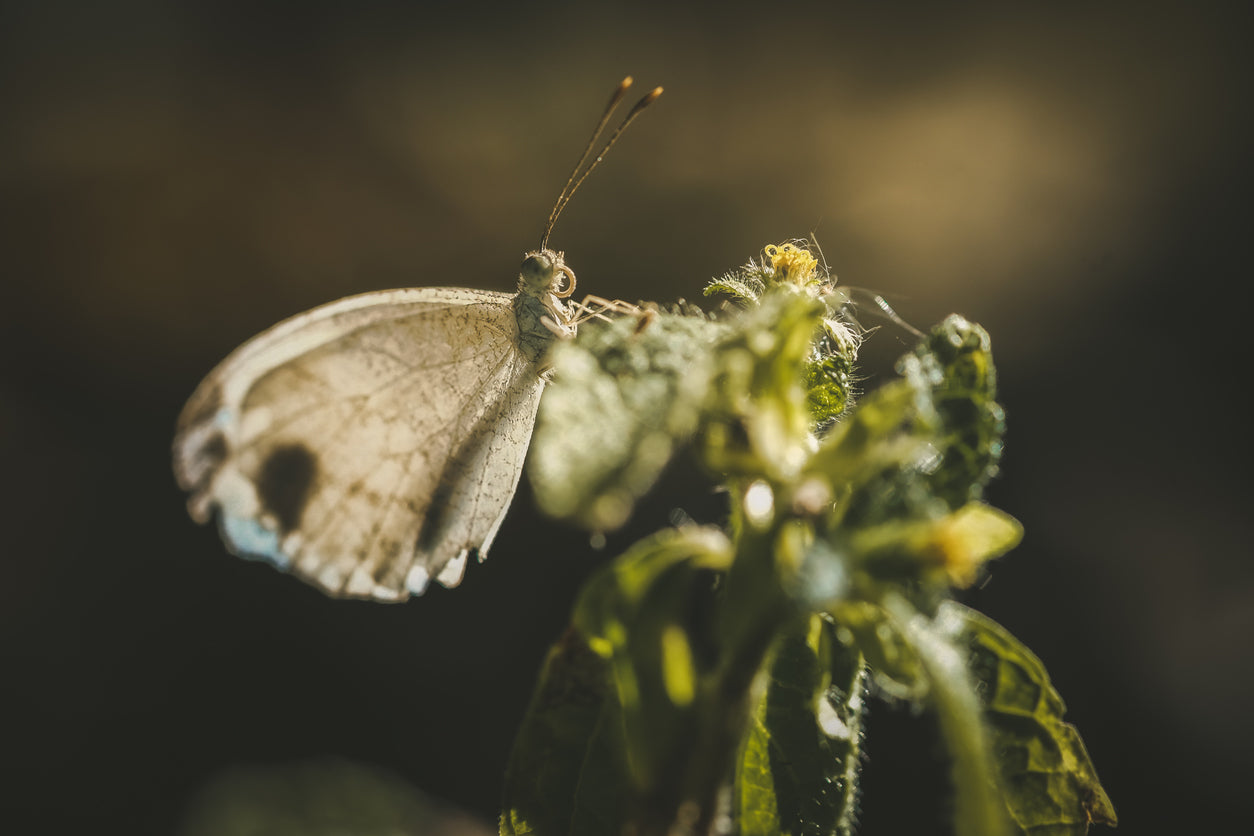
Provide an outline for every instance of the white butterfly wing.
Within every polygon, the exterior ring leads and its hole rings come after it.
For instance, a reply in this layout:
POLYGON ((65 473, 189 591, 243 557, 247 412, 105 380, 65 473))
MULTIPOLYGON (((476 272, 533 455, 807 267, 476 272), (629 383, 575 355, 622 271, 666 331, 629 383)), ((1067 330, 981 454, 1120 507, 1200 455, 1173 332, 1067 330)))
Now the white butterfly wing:
POLYGON ((281 323, 241 346, 204 380, 182 412, 174 445, 175 472, 181 485, 190 492, 191 516, 204 523, 216 509, 224 539, 236 554, 267 560, 334 595, 392 601, 421 593, 432 576, 449 587, 460 581, 470 549, 485 556, 517 487, 543 385, 534 365, 519 351, 517 322, 510 294, 464 289, 424 288, 369 293, 336 301, 281 323))

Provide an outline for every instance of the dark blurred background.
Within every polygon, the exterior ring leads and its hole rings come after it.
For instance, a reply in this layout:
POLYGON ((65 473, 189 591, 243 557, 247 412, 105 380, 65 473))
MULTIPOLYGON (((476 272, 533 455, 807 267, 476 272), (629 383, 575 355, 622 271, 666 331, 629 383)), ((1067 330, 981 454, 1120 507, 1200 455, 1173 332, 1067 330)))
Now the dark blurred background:
MULTIPOLYGON (((630 2, 487 6, 470 2, 2 2, 0 6, 0 326, 0 464, 5 478, 0 593, 0 821, 12 832, 172 833, 195 790, 228 766, 273 764, 330 755, 375 765, 491 823, 509 748, 547 644, 561 631, 578 584, 617 548, 662 525, 673 508, 714 508, 697 479, 676 471, 628 529, 598 553, 583 534, 538 519, 524 487, 487 563, 472 567, 463 585, 396 607, 331 601, 288 577, 226 555, 214 531, 191 524, 170 473, 168 451, 176 412, 202 376, 236 344, 283 317, 349 293, 400 286, 457 285, 508 290, 609 90, 625 73, 668 90, 575 199, 553 234, 589 293, 632 299, 698 298, 702 284, 775 242, 815 232, 840 281, 885 292, 920 327, 958 310, 992 332, 1009 420, 1008 453, 990 499, 1025 522, 1027 539, 968 597, 1038 652, 1065 698, 1128 833, 1211 833, 1245 811, 1254 738, 1254 622, 1247 342, 1251 176, 1250 20, 1240 4, 944 4, 760 3, 699 8, 630 2)), ((902 709, 878 705, 870 718, 863 833, 945 834, 944 774, 931 726, 902 709)), ((904 345, 885 329, 868 346, 869 371, 887 372, 904 345)))

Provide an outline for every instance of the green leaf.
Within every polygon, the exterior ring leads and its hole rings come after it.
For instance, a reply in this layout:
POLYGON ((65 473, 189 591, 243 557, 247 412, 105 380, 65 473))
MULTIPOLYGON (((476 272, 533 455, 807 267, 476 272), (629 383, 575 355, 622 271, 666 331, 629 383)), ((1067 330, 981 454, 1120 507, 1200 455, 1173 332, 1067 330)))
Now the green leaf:
POLYGON ((854 382, 854 364, 856 360, 857 342, 850 331, 834 320, 825 320, 825 334, 815 345, 811 358, 806 365, 806 381, 808 403, 815 427, 821 430, 828 428, 845 410, 851 402, 854 382))
POLYGON ((984 486, 995 475, 1001 455, 1005 421, 1004 412, 996 402, 996 373, 992 358, 990 337, 982 327, 956 314, 952 314, 929 332, 912 353, 899 360, 899 371, 920 390, 928 393, 936 418, 933 429, 942 460, 927 472, 932 491, 955 509, 980 497, 984 486))
POLYGON ((969 647, 972 673, 982 685, 985 719, 991 731, 994 752, 999 764, 1006 803, 1019 832, 1033 836, 1083 836, 1093 822, 1115 826, 1118 818, 1075 727, 1061 720, 1066 708, 1039 659, 996 622, 952 601, 943 606, 941 618, 951 620, 949 629, 969 647))
POLYGON ((984 563, 1004 554, 1018 544, 1022 536, 1022 527, 1013 517, 983 503, 971 502, 954 512, 938 518, 889 522, 854 530, 847 536, 848 547, 858 561, 880 576, 912 576, 922 572, 940 575, 943 583, 960 587, 971 586, 984 563))
POLYGON ((626 521, 637 499, 651 487, 677 447, 695 431, 711 378, 711 346, 728 328, 705 318, 653 311, 639 317, 620 318, 611 323, 591 322, 582 328, 576 340, 557 344, 550 358, 556 374, 541 403, 527 469, 540 507, 549 515, 577 523, 595 531, 612 530, 626 521))
POLYGON ((782 636, 775 650, 765 695, 759 702, 741 748, 734 786, 733 809, 742 836, 822 836, 851 834, 855 816, 864 706, 865 666, 859 653, 836 639, 834 625, 818 616, 798 621, 796 628, 782 636))
POLYGON ((589 836, 619 836, 629 800, 623 789, 630 783, 620 704, 610 678, 609 665, 573 630, 569 630, 549 653, 526 716, 515 741, 507 771, 500 829, 502 836, 581 834, 589 836))

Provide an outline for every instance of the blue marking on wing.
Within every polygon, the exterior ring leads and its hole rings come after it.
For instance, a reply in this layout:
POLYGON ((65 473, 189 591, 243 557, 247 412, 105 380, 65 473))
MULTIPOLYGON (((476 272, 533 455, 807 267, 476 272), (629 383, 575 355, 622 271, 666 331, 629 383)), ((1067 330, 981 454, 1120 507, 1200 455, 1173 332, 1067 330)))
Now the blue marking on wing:
POLYGON ((287 571, 291 563, 291 557, 281 551, 278 531, 266 527, 258 520, 251 518, 240 518, 222 514, 220 525, 223 537, 229 542, 236 553, 246 558, 264 561, 283 571, 287 571))

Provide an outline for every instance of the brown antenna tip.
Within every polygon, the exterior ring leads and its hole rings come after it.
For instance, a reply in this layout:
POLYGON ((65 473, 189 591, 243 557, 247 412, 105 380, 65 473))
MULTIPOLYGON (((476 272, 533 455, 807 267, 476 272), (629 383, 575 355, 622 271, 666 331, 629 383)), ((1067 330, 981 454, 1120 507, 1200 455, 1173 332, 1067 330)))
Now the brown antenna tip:
POLYGON ((644 109, 655 101, 663 93, 663 89, 660 85, 644 96, 634 105, 613 138, 616 139, 618 134, 644 109))

